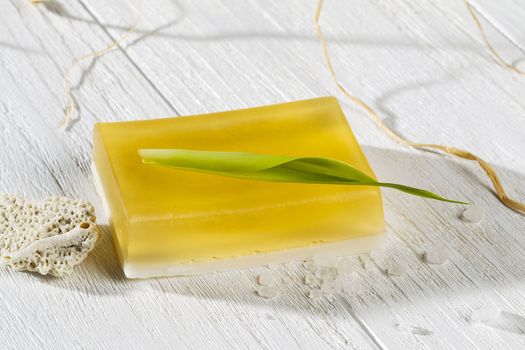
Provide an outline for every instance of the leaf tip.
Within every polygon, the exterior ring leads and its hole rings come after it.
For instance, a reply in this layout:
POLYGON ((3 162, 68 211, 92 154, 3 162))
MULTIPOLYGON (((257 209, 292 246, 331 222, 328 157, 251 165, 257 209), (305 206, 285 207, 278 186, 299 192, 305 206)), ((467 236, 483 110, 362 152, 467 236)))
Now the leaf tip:
POLYGON ((454 200, 447 199, 446 201, 452 203, 464 205, 468 205, 472 204, 470 202, 466 202, 462 201, 454 200))

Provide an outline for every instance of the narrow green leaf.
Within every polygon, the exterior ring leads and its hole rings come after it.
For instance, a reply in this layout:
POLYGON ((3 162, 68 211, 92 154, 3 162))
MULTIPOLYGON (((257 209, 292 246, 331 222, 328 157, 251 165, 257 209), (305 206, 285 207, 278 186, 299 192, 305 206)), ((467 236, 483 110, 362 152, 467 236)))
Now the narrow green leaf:
POLYGON ((334 159, 318 157, 297 157, 238 152, 201 151, 178 149, 140 149, 139 154, 144 164, 155 164, 185 170, 203 172, 224 176, 261 181, 300 183, 349 185, 379 186, 393 188, 416 196, 454 203, 467 204, 463 202, 448 199, 428 191, 403 185, 379 182, 347 163, 334 159))

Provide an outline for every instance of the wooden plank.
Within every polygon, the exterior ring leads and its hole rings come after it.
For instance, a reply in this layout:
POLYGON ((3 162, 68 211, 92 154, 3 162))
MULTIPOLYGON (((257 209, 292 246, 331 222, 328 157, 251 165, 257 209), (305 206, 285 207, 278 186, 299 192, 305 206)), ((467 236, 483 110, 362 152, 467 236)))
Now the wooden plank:
MULTIPOLYGON (((400 181, 406 178, 407 169, 418 169, 418 173, 411 173, 410 180, 417 178, 445 186, 443 179, 450 178, 455 184, 456 192, 453 196, 466 198, 484 207, 485 215, 494 219, 485 221, 481 227, 474 227, 474 236, 469 232, 471 228, 457 220, 458 212, 445 207, 434 210, 424 207, 414 210, 418 205, 410 199, 406 200, 399 198, 392 200, 391 209, 395 214, 389 220, 391 227, 408 246, 407 257, 414 262, 414 251, 421 246, 433 242, 445 243, 450 252, 453 265, 449 265, 444 276, 436 275, 432 267, 423 265, 424 269, 410 274, 411 282, 400 287, 409 300, 421 300, 421 294, 426 294, 425 303, 439 303, 430 307, 412 306, 406 316, 425 315, 431 328, 438 329, 445 343, 437 347, 446 348, 449 342, 460 348, 472 347, 468 342, 483 348, 496 344, 519 347, 523 344, 518 335, 511 341, 512 335, 474 327, 465 321, 472 308, 488 302, 499 304, 504 308, 523 311, 521 300, 523 291, 514 287, 519 281, 519 267, 509 265, 509 255, 520 261, 523 255, 522 248, 514 246, 520 238, 519 232, 524 218, 501 207, 480 183, 472 182, 479 170, 474 167, 461 164, 464 171, 456 165, 441 163, 433 159, 428 167, 424 166, 430 160, 404 162, 402 156, 394 155, 389 162, 382 157, 376 170, 380 173, 401 173, 393 179, 400 181), (468 297, 463 297, 461 290, 466 290, 468 297)), ((402 89, 397 103, 395 94, 391 94, 389 99, 381 100, 383 109, 398 118, 398 125, 401 130, 401 120, 415 114, 425 122, 414 123, 412 130, 419 128, 418 139, 437 141, 432 133, 441 130, 430 124, 433 120, 442 120, 460 112, 462 120, 452 120, 446 130, 446 137, 458 137, 451 143, 471 149, 475 146, 489 158, 491 149, 474 139, 477 135, 483 135, 483 131, 476 133, 465 132, 470 124, 480 129, 487 125, 494 125, 490 115, 500 110, 502 103, 514 104, 514 98, 504 98, 508 90, 501 88, 499 93, 493 92, 499 98, 485 99, 483 86, 494 85, 493 81, 506 82, 506 73, 487 59, 488 64, 471 59, 472 53, 469 49, 460 55, 456 51, 464 52, 462 42, 468 42, 465 35, 447 20, 452 14, 442 15, 443 11, 417 2, 405 2, 405 6, 391 6, 391 2, 381 2, 379 9, 388 15, 393 23, 424 48, 417 56, 417 66, 421 60, 431 67, 452 62, 469 62, 467 66, 474 67, 480 65, 487 78, 480 80, 478 74, 460 85, 447 82, 440 86, 421 84, 426 93, 425 100, 418 103, 425 108, 424 117, 414 112, 401 98, 415 91, 402 89), (459 101, 468 101, 470 94, 480 97, 480 103, 485 105, 484 112, 476 115, 477 120, 468 116, 476 104, 462 106, 459 101), (450 89, 454 90, 457 100, 451 98, 450 89)), ((512 158, 507 163, 502 161, 498 164, 509 164, 512 169, 501 169, 511 189, 518 187, 523 181, 523 174, 512 170, 523 169, 522 165, 514 167, 512 158)), ((518 138, 511 142, 494 135, 486 145, 493 147, 500 153, 504 147, 515 147, 518 138)), ((520 123, 522 106, 516 112, 504 113, 506 121, 514 118, 515 128, 520 123)), ((380 27, 386 28, 374 17, 374 22, 380 27)), ((451 12, 448 3, 446 7, 450 12, 459 13, 455 8, 451 12)), ((430 69, 430 74, 435 73, 437 69, 430 69)), ((431 343, 430 348, 435 348, 437 344, 431 343)), ((395 27, 387 33, 395 33, 395 27)))
MULTIPOLYGON (((451 348, 524 347, 521 335, 470 324, 468 320, 473 309, 487 303, 494 303, 507 310, 524 314, 522 279, 524 247, 522 235, 523 217, 504 208, 487 189, 486 180, 474 165, 405 150, 393 144, 374 128, 362 112, 342 101, 355 132, 366 146, 365 150, 381 178, 430 188, 453 198, 466 198, 484 209, 485 215, 482 225, 468 225, 458 219, 461 207, 411 198, 392 192, 385 192, 387 217, 392 235, 392 253, 410 265, 409 274, 399 278, 390 278, 380 271, 381 261, 373 261, 360 271, 364 288, 339 300, 380 346, 391 348, 451 348), (450 253, 450 261, 443 266, 431 266, 422 262, 415 252, 430 244, 443 244, 450 253), (426 336, 400 331, 394 324, 400 321, 427 329, 431 334, 426 336)), ((524 182, 525 160, 518 156, 525 145, 522 135, 524 105, 521 98, 525 88, 520 80, 494 64, 483 48, 461 2, 385 1, 372 2, 327 2, 323 18, 324 27, 341 81, 359 96, 372 103, 399 132, 416 140, 444 143, 470 149, 497 165, 511 194, 524 197, 514 190, 524 182)), ((314 2, 211 1, 170 3, 161 1, 146 11, 146 29, 163 28, 142 42, 127 49, 128 55, 183 115, 271 103, 337 93, 325 70, 313 29, 314 2)), ((85 0, 86 5, 101 22, 116 23, 121 17, 120 4, 85 0)))
MULTIPOLYGON (((391 209, 397 214, 389 218, 390 225, 409 248, 406 258, 414 259, 414 252, 419 246, 434 242, 444 243, 451 253, 451 262, 444 276, 435 275, 432 267, 423 265, 424 269, 410 274, 411 282, 400 287, 409 300, 421 300, 421 293, 426 295, 425 302, 439 303, 429 308, 415 304, 407 314, 407 318, 420 314, 430 319, 426 322, 439 331, 445 343, 437 347, 446 348, 449 342, 460 348, 472 347, 468 342, 483 348, 495 344, 520 347, 524 343, 517 337, 510 341, 512 336, 473 327, 466 320, 471 309, 482 303, 493 302, 504 308, 523 311, 521 300, 523 291, 513 286, 520 280, 519 273, 520 268, 508 264, 509 255, 520 261, 523 255, 522 248, 513 246, 520 238, 519 231, 523 224, 523 218, 501 207, 483 187, 471 180, 478 171, 475 167, 462 165, 465 170, 458 172, 457 166, 432 160, 433 166, 424 167, 428 160, 422 162, 412 161, 405 163, 401 155, 390 157, 396 161, 381 161, 379 167, 384 169, 384 173, 392 173, 392 169, 399 169, 400 175, 394 179, 401 182, 406 176, 401 176, 403 169, 418 169, 419 174, 412 173, 410 178, 419 177, 435 183, 445 185, 442 179, 453 176, 457 193, 456 197, 465 197, 483 207, 487 216, 494 219, 485 221, 481 227, 463 226, 457 219, 458 212, 452 211, 447 207, 432 210, 422 207, 414 213, 417 204, 398 199, 392 201, 391 209), (461 290, 467 290, 468 298, 463 297, 461 290), (442 294, 451 297, 443 300, 442 294), (503 229, 501 220, 506 224, 503 229), (475 234, 469 233, 472 228, 475 234)), ((427 53, 418 59, 430 64, 456 61, 465 62, 470 53, 458 55, 455 51, 465 39, 447 20, 451 15, 443 16, 439 10, 416 2, 407 2, 405 6, 392 6, 385 1, 379 9, 385 11, 398 28, 402 28, 410 36, 427 46, 427 53)), ((458 140, 452 144, 458 144, 460 133, 467 139, 473 137, 466 148, 478 147, 485 153, 490 149, 474 141, 475 132, 470 135, 466 132, 469 121, 451 122, 454 128, 446 127, 447 137, 457 132, 458 140)), ((430 85, 435 92, 424 106, 432 111, 434 106, 443 109, 450 103, 448 90, 455 85, 448 83, 440 89, 430 85)), ((467 92, 477 96, 484 96, 476 87, 480 84, 477 80, 463 83, 464 92, 455 90, 459 99, 468 98, 467 92)), ((508 177, 509 188, 517 188, 523 181, 523 173, 505 169, 500 170, 508 177)), ((504 81, 505 72, 498 67, 483 64, 483 71, 488 73, 490 81, 504 81)), ((469 120, 476 128, 495 124, 485 123, 500 105, 489 107, 485 115, 477 115, 478 121, 469 120)), ((400 102, 387 109, 400 118, 408 117, 409 107, 400 102), (406 110, 402 115, 397 113, 406 110)), ((438 114, 433 118, 425 112, 424 123, 418 123, 421 129, 427 129, 425 141, 436 128, 428 124, 433 120, 438 120, 438 114)), ((501 152, 501 148, 514 145, 517 140, 508 143, 500 137, 489 144, 501 152)), ((504 91, 493 95, 502 103, 507 102, 504 91)), ((521 117, 519 113, 513 113, 516 127, 521 117)), ((473 106, 468 105, 463 114, 469 113, 473 106)), ((459 110, 459 103, 451 103, 452 107, 459 110)), ((482 64, 472 60, 470 66, 482 64)), ((445 113, 440 119, 447 118, 445 113)), ((520 166, 513 169, 524 169, 520 166)))
MULTIPOLYGON (((151 348, 340 348, 371 349, 378 348, 340 303, 323 300, 313 304, 296 296, 305 292, 296 284, 284 287, 280 298, 273 300, 262 299, 254 294, 256 270, 186 279, 134 281, 124 279, 109 239, 105 238, 87 260, 72 276, 62 279, 47 278, 1 268, 0 297, 2 301, 0 312, 5 320, 0 327, 0 340, 5 348, 88 348, 97 349, 120 348, 138 349, 151 348)), ((105 46, 109 39, 95 18, 79 2, 53 3, 31 6, 29 1, 13 0, 4 6, 0 18, 0 82, 0 110, 3 116, 0 120, 0 190, 36 198, 60 194, 85 198, 100 206, 95 194, 89 169, 93 122, 166 116, 177 113, 148 78, 124 52, 117 50, 87 65, 85 76, 74 76, 81 118, 68 134, 57 130, 65 99, 62 84, 62 74, 75 57, 105 46)), ((275 268, 298 279, 298 267, 275 268)), ((126 28, 128 15, 123 12, 116 26, 126 28)))
POLYGON ((512 43, 515 47, 519 48, 521 52, 514 50, 516 55, 514 59, 519 66, 523 68, 523 55, 525 51, 525 35, 523 30, 524 24, 523 19, 525 15, 525 8, 524 3, 516 0, 505 0, 496 2, 484 0, 478 0, 472 3, 474 7, 481 18, 489 23, 489 29, 493 28, 494 31, 498 32, 500 36, 495 38, 497 43, 506 42, 508 48, 508 42, 512 43))

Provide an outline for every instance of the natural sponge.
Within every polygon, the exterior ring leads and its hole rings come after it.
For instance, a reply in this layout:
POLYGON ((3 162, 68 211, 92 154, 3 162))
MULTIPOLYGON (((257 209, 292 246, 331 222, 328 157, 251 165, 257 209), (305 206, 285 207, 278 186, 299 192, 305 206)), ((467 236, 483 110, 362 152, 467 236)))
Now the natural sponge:
POLYGON ((3 263, 19 271, 28 270, 59 277, 70 273, 74 266, 82 262, 93 248, 99 235, 95 220, 94 208, 90 203, 80 200, 61 197, 54 197, 38 202, 28 200, 9 195, 0 195, 0 253, 3 263))

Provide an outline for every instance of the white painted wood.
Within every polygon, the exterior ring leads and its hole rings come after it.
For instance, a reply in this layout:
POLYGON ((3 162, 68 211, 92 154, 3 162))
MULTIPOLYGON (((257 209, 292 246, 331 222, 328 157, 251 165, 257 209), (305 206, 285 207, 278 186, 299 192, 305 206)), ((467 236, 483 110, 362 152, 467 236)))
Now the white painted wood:
MULTIPOLYGON (((98 204, 89 170, 92 124, 99 120, 123 120, 216 111, 333 94, 338 97, 379 178, 432 189, 451 198, 467 199, 483 208, 485 216, 480 224, 469 224, 459 220, 460 206, 428 201, 385 190, 385 210, 390 233, 389 255, 408 264, 407 275, 392 278, 382 273, 383 263, 377 256, 356 258, 361 264, 361 289, 333 299, 313 301, 306 297, 307 289, 301 281, 306 271, 299 263, 273 267, 275 275, 293 278, 272 301, 254 295, 255 279, 260 269, 196 277, 137 281, 124 280, 107 237, 75 274, 61 281, 0 269, 0 312, 4 317, 0 327, 0 342, 8 348, 218 348, 253 348, 276 349, 301 348, 407 349, 524 348, 525 335, 467 322, 473 309, 488 303, 525 317, 525 218, 503 207, 489 191, 486 180, 475 165, 405 149, 392 143, 368 121, 364 113, 344 100, 328 77, 313 28, 314 1, 168 1, 146 2, 145 17, 130 45, 96 60, 76 91, 82 118, 68 134, 57 131, 64 102, 61 75, 76 56, 105 46, 111 36, 117 38, 134 18, 133 3, 126 1, 80 0, 33 6, 24 0, 5 0, 0 15, 0 148, 0 190, 36 197, 59 194, 83 197, 98 204), (431 244, 444 244, 451 257, 444 265, 427 265, 418 256, 419 250, 431 244), (425 328, 429 335, 415 335, 396 327, 396 323, 425 328)), ((483 46, 462 1, 377 0, 368 2, 327 0, 322 22, 340 79, 349 88, 380 111, 390 125, 404 135, 418 141, 444 143, 472 150, 498 167, 510 193, 525 201, 525 128, 525 80, 496 65, 483 46)), ((517 0, 494 1, 478 0, 474 3, 498 49, 515 61, 523 56, 524 4, 517 0)))
MULTIPOLYGON (((120 348, 135 349, 162 348, 345 348, 377 348, 366 333, 339 303, 323 301, 313 304, 296 296, 306 292, 293 286, 283 287, 280 299, 266 300, 255 295, 255 271, 189 279, 134 281, 125 280, 114 255, 110 240, 106 238, 74 275, 61 280, 18 273, 1 268, 0 311, 4 319, 0 327, 0 341, 3 348, 15 349, 48 348, 64 349, 79 348, 104 349, 120 348)), ((95 61, 76 93, 82 118, 68 134, 57 130, 65 100, 61 76, 74 58, 92 50, 104 47, 110 39, 79 2, 32 6, 26 1, 14 0, 5 4, 0 15, 0 28, 2 47, 0 78, 2 82, 0 131, 1 136, 0 175, 0 190, 35 197, 61 194, 90 199, 100 208, 89 169, 92 125, 97 120, 120 120, 177 114, 128 58, 124 53, 117 51, 95 61)), ((283 274, 293 274, 296 280, 300 278, 296 269, 281 269, 283 274)), ((126 26, 127 16, 122 15, 122 26, 126 26)))
POLYGON ((513 63, 518 67, 523 68, 525 61, 524 57, 525 49, 525 34, 523 30, 524 24, 525 9, 521 3, 516 1, 507 0, 496 2, 484 0, 477 0, 473 5, 484 21, 490 23, 488 27, 497 33, 491 32, 491 42, 497 46, 498 50, 502 50, 509 62, 513 63))

